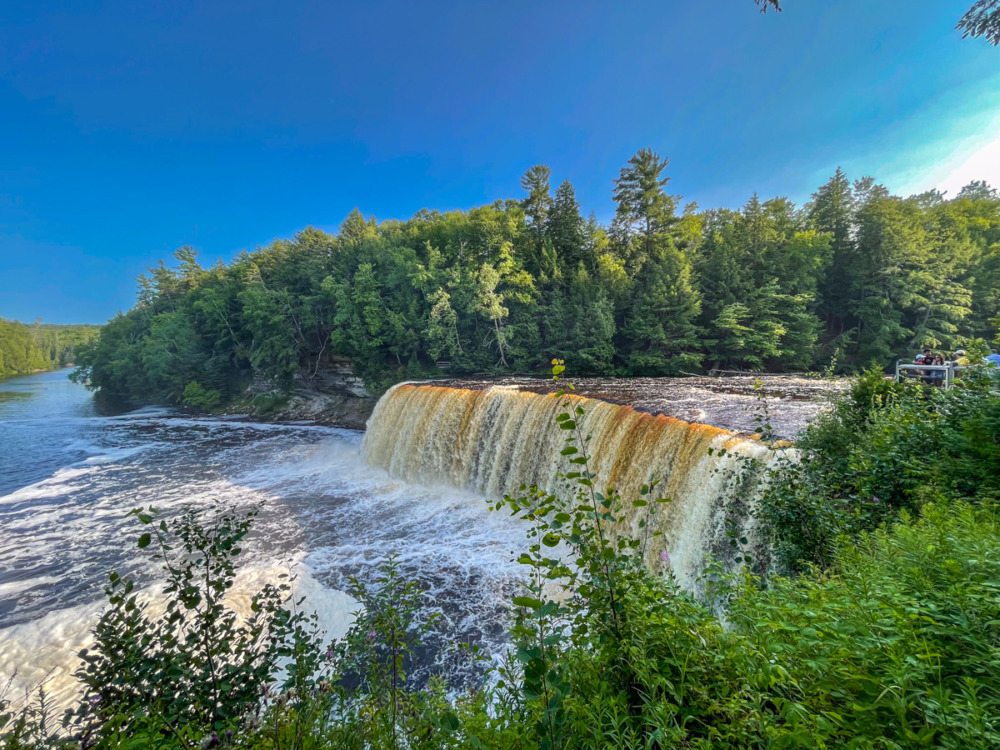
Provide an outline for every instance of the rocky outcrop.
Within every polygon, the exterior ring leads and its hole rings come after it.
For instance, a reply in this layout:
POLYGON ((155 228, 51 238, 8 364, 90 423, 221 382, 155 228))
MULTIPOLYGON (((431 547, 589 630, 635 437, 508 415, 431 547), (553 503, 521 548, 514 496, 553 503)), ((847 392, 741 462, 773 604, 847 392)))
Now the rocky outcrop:
POLYGON ((337 359, 322 363, 319 368, 299 371, 295 376, 291 390, 283 390, 274 383, 261 378, 255 378, 245 393, 243 406, 255 416, 280 421, 309 421, 333 426, 362 430, 377 401, 367 389, 362 379, 355 375, 348 360, 337 359))
POLYGON ((364 430, 366 423, 374 408, 376 400, 370 397, 365 398, 320 392, 315 390, 297 389, 290 394, 284 406, 278 407, 271 417, 281 421, 308 421, 351 429, 364 430))

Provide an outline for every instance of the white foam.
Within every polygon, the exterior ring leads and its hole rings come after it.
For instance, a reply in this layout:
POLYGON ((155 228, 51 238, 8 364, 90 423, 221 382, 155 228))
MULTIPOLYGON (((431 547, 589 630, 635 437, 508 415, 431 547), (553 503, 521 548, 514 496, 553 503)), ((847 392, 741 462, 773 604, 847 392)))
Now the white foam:
POLYGON ((76 488, 72 483, 75 479, 80 479, 94 473, 94 468, 61 468, 48 478, 22 488, 4 496, 0 496, 0 504, 4 504, 46 498, 58 497, 66 494, 76 488))
POLYGON ((50 576, 40 576, 36 577, 0 583, 0 599, 11 597, 40 586, 56 583, 60 580, 50 576))
MULTIPOLYGON (((420 581, 427 590, 426 609, 444 615, 437 647, 442 655, 456 639, 475 639, 489 650, 501 647, 504 604, 523 572, 513 554, 524 547, 524 526, 502 513, 489 513, 485 499, 467 490, 421 488, 390 477, 384 470, 368 466, 360 456, 361 433, 333 428, 179 418, 151 413, 108 422, 93 443, 81 438, 79 447, 92 457, 14 494, 26 504, 0 506, 0 523, 10 535, 0 534, 0 568, 36 574, 0 591, 13 606, 3 616, 17 624, 0 630, 0 680, 20 667, 17 688, 33 687, 54 669, 46 687, 64 706, 75 694, 76 652, 89 644, 89 633, 100 614, 100 596, 107 569, 138 573, 140 580, 149 580, 149 565, 133 552, 138 526, 125 516, 132 507, 151 504, 169 516, 184 507, 264 505, 246 549, 245 597, 290 564, 297 574, 296 593, 305 597, 304 610, 318 612, 321 627, 333 638, 345 632, 357 604, 343 592, 351 575, 370 580, 374 567, 390 553, 397 553, 405 577, 420 581)), ((449 676, 471 674, 478 668, 448 663, 443 671, 449 676)))
MULTIPOLYGON (((11 696, 21 696, 27 692, 35 694, 42 686, 54 710, 52 715, 59 715, 79 698, 83 688, 73 673, 82 665, 77 653, 94 647, 92 630, 100 617, 104 604, 99 602, 54 611, 34 621, 0 630, 0 686, 11 683, 11 696)), ((358 603, 344 592, 325 588, 317 582, 310 567, 304 563, 276 563, 263 566, 249 566, 241 570, 224 602, 242 618, 249 615, 252 596, 268 584, 280 584, 284 576, 294 576, 291 602, 305 596, 307 611, 316 611, 318 624, 327 641, 342 637, 353 622, 358 603)), ((150 606, 146 614, 154 618, 164 613, 165 605, 161 586, 145 588, 138 596, 150 606)))

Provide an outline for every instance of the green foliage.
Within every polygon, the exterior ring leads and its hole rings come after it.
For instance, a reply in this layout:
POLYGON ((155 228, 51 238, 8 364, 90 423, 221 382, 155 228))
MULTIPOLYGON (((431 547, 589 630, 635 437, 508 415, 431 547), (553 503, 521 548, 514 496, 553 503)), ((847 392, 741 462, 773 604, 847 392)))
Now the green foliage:
POLYGON ((266 418, 272 416, 285 406, 288 402, 289 398, 287 394, 280 391, 267 391, 255 395, 251 398, 248 404, 253 415, 266 418))
POLYGON ((137 509, 131 512, 148 529, 138 538, 139 549, 151 548, 160 564, 163 580, 164 612, 153 611, 151 602, 139 595, 132 577, 111 573, 106 591, 109 605, 94 630, 95 648, 80 652, 83 663, 77 674, 86 692, 76 713, 66 718, 82 735, 113 747, 136 734, 146 737, 147 746, 175 747, 198 743, 205 732, 240 731, 255 715, 266 687, 279 674, 279 659, 294 654, 298 643, 310 640, 310 619, 283 608, 289 585, 268 585, 253 596, 246 618, 240 618, 224 601, 235 580, 237 559, 256 512, 241 514, 222 510, 206 529, 205 521, 193 509, 170 521, 159 519, 155 510, 137 509))
POLYGON ((977 0, 963 16, 955 27, 963 31, 963 38, 970 37, 984 37, 986 41, 995 46, 1000 45, 1000 0, 977 0))
POLYGON ((996 513, 959 503, 925 506, 923 520, 913 521, 904 515, 901 524, 838 546, 830 572, 793 580, 775 579, 767 589, 745 587, 733 601, 730 619, 748 637, 764 668, 755 685, 771 684, 770 699, 776 709, 790 720, 786 736, 800 746, 823 740, 832 746, 949 747, 994 747, 1000 740, 997 705, 1000 694, 997 667, 998 546, 996 513))
POLYGON ((68 326, 42 324, 40 320, 29 326, 15 321, 8 321, 0 318, 0 377, 32 373, 38 371, 50 370, 73 364, 77 350, 98 335, 99 327, 86 325, 68 326))
POLYGON ((201 384, 196 381, 192 381, 185 387, 182 398, 182 403, 187 406, 199 411, 211 412, 217 408, 221 404, 222 394, 217 390, 209 390, 204 388, 201 384))
POLYGON ((966 351, 966 357, 971 365, 981 365, 985 363, 985 359, 991 352, 989 344, 984 340, 980 338, 975 338, 964 341, 964 347, 966 351))
POLYGON ((797 570, 810 563, 830 564, 839 535, 853 536, 895 519, 901 511, 916 514, 928 501, 961 500, 987 505, 1000 501, 1000 479, 996 471, 1000 455, 1000 396, 987 375, 968 371, 954 390, 895 383, 874 367, 856 380, 851 392, 812 424, 796 447, 799 458, 785 461, 770 479, 760 512, 781 566, 797 570))
POLYGON ((426 634, 432 630, 438 618, 437 613, 420 620, 423 592, 415 582, 403 579, 396 557, 391 555, 380 565, 378 573, 370 584, 356 578, 352 579, 348 590, 361 606, 354 623, 344 639, 335 646, 331 654, 339 675, 350 684, 357 684, 352 699, 358 723, 356 730, 374 747, 412 747, 412 739, 442 730, 447 732, 457 728, 457 719, 443 698, 444 684, 436 679, 418 691, 420 685, 408 680, 407 672, 426 634))
MULTIPOLYGON (((268 586, 255 597, 250 617, 243 622, 224 604, 253 515, 219 513, 210 522, 192 510, 168 523, 147 510, 132 511, 146 529, 137 543, 161 560, 167 612, 155 618, 130 579, 111 576, 109 603, 80 673, 88 691, 58 736, 47 716, 44 696, 14 706, 0 695, 0 747, 19 750, 67 747, 252 748, 256 750, 350 748, 603 750, 607 748, 986 748, 1000 746, 1000 522, 999 514, 1000 400, 973 371, 966 386, 949 392, 900 389, 873 370, 863 376, 808 443, 828 463, 852 447, 845 436, 868 441, 871 463, 853 466, 859 455, 839 456, 859 485, 896 480, 913 461, 884 458, 879 440, 917 440, 911 418, 918 410, 943 448, 921 468, 920 516, 901 506, 880 527, 830 541, 826 569, 759 580, 745 570, 727 575, 715 564, 705 572, 707 602, 678 589, 664 552, 655 572, 648 558, 659 545, 654 518, 665 502, 653 480, 632 500, 595 486, 581 402, 564 392, 556 426, 565 435, 563 491, 552 494, 527 486, 498 504, 526 522, 525 586, 511 599, 510 653, 491 668, 482 688, 454 696, 439 676, 424 682, 408 677, 423 638, 438 623, 392 555, 368 579, 353 579, 349 590, 362 606, 347 636, 323 650, 312 618, 290 612, 283 587, 268 586), (639 536, 622 534, 626 514, 639 536)), ((566 368, 558 357, 551 366, 557 381, 566 368)), ((762 437, 768 438, 766 411, 760 417, 762 437)))
POLYGON ((59 723, 52 714, 51 706, 43 686, 39 687, 35 693, 29 693, 19 698, 9 696, 13 678, 7 684, 0 686, 0 750, 31 750, 37 748, 55 749, 60 748, 71 748, 76 745, 60 733, 59 723))
POLYGON ((973 183, 951 201, 934 192, 901 200, 867 177, 852 184, 840 169, 801 211, 784 198, 761 201, 754 195, 740 211, 678 209, 678 197, 668 193, 667 159, 645 148, 629 160, 614 183, 615 217, 608 228, 582 217, 572 184, 565 180, 552 193, 548 166, 531 166, 522 181, 526 196, 464 211, 422 211, 406 221, 377 222, 354 210, 334 235, 309 228, 291 238, 240 255, 229 264, 202 268, 192 248, 178 249, 173 269, 160 262, 140 278, 136 307, 108 322, 98 340, 77 349, 78 377, 95 388, 143 402, 184 403, 188 383, 219 393, 219 405, 235 400, 253 379, 287 392, 295 379, 312 380, 334 358, 346 358, 375 393, 403 379, 440 374, 438 363, 446 362, 449 374, 539 372, 549 358, 572 356, 583 374, 664 376, 710 367, 809 372, 837 351, 840 369, 851 371, 876 359, 883 367, 923 346, 950 350, 973 338, 994 339, 1000 304, 1000 198, 984 183, 973 183))
POLYGON ((695 263, 702 290, 701 324, 707 337, 708 354, 715 367, 805 369, 814 364, 820 329, 816 313, 820 282, 830 269, 831 236, 811 230, 803 231, 794 218, 794 208, 787 200, 777 199, 761 204, 755 195, 741 212, 721 211, 708 212, 704 228, 704 241, 695 263))

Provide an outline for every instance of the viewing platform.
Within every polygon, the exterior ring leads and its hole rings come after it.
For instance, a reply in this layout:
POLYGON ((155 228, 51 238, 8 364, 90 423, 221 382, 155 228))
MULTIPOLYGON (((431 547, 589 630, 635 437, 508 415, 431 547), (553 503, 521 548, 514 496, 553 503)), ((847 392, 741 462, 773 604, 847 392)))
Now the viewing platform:
POLYGON ((902 360, 897 360, 895 368, 895 382, 902 382, 910 380, 920 380, 927 384, 942 387, 948 389, 954 387, 956 375, 967 368, 950 362, 940 365, 930 365, 906 363, 902 360))

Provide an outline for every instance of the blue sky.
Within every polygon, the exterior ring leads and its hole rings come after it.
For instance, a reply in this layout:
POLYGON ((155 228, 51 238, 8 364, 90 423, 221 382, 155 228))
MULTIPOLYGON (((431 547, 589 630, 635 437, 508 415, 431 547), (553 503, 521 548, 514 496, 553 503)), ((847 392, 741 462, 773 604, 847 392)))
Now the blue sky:
POLYGON ((784 13, 760 15, 751 0, 619 2, 230 2, 173 0, 141 3, 6 1, 0 19, 0 317, 100 323, 134 300, 135 276, 185 243, 199 249, 206 264, 312 225, 333 230, 354 206, 380 218, 406 218, 421 208, 458 209, 520 194, 519 177, 531 164, 548 163, 555 183, 569 177, 586 212, 612 216, 611 181, 633 152, 647 145, 670 157, 671 190, 704 207, 741 205, 752 192, 802 201, 841 164, 855 177, 872 173, 901 194, 941 185, 953 191, 975 176, 1000 184, 1000 51, 979 40, 962 40, 952 27, 972 0, 784 0, 784 13))

